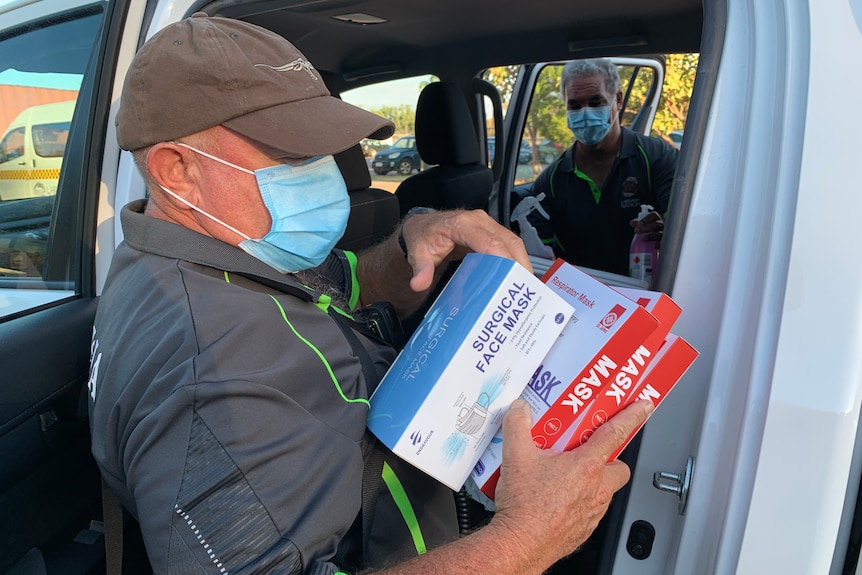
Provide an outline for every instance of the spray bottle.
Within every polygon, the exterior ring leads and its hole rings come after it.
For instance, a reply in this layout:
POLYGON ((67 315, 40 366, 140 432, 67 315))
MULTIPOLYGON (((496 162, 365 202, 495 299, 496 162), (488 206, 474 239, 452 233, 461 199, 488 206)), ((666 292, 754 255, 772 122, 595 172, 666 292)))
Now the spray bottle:
MULTIPOLYGON (((629 273, 631 277, 651 283, 653 269, 657 262, 658 254, 654 240, 645 240, 646 234, 635 234, 630 246, 629 265, 629 273)), ((649 205, 642 204, 637 220, 640 221, 654 208, 649 205)))
POLYGON ((524 242, 527 254, 553 260, 555 256, 553 250, 550 246, 544 245, 539 237, 537 232, 532 224, 528 221, 527 217, 532 211, 536 210, 546 219, 550 219, 549 214, 544 210, 540 204, 541 200, 546 196, 543 192, 537 196, 528 196, 522 199, 516 206, 511 214, 510 221, 518 221, 520 228, 520 236, 524 242))

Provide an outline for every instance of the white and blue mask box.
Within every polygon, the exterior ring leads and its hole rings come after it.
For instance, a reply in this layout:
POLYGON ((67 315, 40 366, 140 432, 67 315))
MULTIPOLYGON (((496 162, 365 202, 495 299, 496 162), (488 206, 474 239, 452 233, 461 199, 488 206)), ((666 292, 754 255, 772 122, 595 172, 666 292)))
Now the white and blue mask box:
POLYGON ((369 430, 396 454, 454 490, 460 489, 501 424, 503 415, 528 384, 531 377, 574 313, 574 307, 514 260, 483 254, 468 254, 433 304, 370 398, 371 407, 367 423, 369 430))

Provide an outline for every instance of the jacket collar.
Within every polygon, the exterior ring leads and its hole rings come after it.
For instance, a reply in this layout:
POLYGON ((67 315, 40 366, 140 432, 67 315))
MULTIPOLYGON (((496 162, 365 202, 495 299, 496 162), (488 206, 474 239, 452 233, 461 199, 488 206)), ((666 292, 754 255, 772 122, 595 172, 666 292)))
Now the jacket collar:
POLYGON ((241 275, 270 286, 277 285, 280 289, 307 301, 317 301, 320 294, 310 292, 289 275, 281 273, 236 247, 211 237, 199 233, 174 223, 144 215, 147 200, 136 200, 126 205, 121 211, 120 217, 123 230, 125 243, 137 250, 161 256, 185 261, 241 275))

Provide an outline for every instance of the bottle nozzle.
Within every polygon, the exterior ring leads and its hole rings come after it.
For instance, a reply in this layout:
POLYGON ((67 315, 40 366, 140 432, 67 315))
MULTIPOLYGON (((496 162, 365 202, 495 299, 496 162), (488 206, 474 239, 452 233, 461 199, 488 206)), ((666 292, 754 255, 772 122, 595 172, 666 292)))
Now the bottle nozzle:
POLYGON ((641 207, 640 205, 641 210, 639 214, 637 219, 640 220, 644 218, 647 214, 654 210, 653 206, 645 204, 641 204, 641 207))

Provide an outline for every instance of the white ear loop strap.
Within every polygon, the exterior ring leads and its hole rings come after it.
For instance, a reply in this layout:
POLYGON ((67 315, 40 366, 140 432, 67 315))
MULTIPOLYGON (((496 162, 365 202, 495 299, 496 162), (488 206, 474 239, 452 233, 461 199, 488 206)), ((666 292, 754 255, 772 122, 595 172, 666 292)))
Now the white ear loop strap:
POLYGON ((163 186, 158 184, 162 190, 172 196, 192 209, 200 213, 247 240, 255 241, 247 235, 216 217, 201 209, 197 206, 168 189, 163 186))
POLYGON ((176 145, 182 146, 208 158, 233 168, 249 174, 254 175, 254 171, 246 169, 231 163, 225 160, 209 154, 185 143, 181 142, 172 142, 176 145))
MULTIPOLYGON (((254 241, 249 236, 216 217, 201 209, 187 200, 170 190, 160 184, 157 184, 162 190, 190 208, 207 217, 245 239, 254 241)), ((254 172, 235 165, 197 149, 187 144, 180 142, 171 142, 177 145, 182 146, 206 157, 244 172, 254 175, 254 172)))

